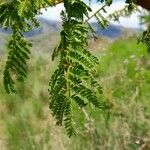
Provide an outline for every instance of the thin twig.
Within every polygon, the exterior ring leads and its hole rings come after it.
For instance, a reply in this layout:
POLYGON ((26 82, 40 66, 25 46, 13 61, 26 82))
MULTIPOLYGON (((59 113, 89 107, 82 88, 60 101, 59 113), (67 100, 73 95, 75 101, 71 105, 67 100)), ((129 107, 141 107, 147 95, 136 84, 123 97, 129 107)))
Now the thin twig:
POLYGON ((99 9, 92 15, 86 20, 85 21, 84 23, 86 23, 92 18, 100 11, 104 9, 107 5, 104 5, 99 9))

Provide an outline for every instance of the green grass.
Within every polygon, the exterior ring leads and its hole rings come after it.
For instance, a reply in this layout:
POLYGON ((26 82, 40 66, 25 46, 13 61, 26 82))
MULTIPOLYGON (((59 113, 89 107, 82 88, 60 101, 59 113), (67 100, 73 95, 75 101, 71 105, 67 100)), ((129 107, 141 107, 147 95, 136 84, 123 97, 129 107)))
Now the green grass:
MULTIPOLYGON (((103 88, 103 99, 111 103, 112 107, 108 110, 103 111, 95 109, 91 107, 82 112, 80 109, 76 109, 74 113, 76 116, 77 120, 75 124, 78 128, 77 130, 78 134, 70 139, 66 135, 64 129, 55 125, 55 121, 52 117, 48 108, 49 95, 48 94, 48 84, 50 77, 56 66, 56 62, 51 62, 50 58, 50 54, 45 53, 33 51, 32 58, 29 63, 30 66, 28 78, 24 84, 17 84, 18 94, 7 95, 4 89, 1 75, 0 82, 0 138, 0 146, 2 149, 15 150, 71 150, 137 150, 141 149, 150 150, 150 71, 150 59, 145 46, 141 44, 136 44, 136 38, 132 38, 125 39, 119 39, 101 51, 99 46, 93 53, 99 57, 100 61, 100 65, 97 66, 98 72, 97 77, 103 88)), ((4 58, 0 58, 0 73, 2 74, 4 67, 4 58)))

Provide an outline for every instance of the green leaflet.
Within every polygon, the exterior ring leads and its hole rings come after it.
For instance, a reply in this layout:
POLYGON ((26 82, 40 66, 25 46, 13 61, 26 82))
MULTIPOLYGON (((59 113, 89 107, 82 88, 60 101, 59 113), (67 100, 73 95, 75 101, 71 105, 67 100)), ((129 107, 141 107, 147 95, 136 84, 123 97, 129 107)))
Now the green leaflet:
POLYGON ((141 37, 141 39, 140 37, 138 42, 141 42, 147 46, 147 52, 150 53, 150 30, 149 29, 150 27, 148 27, 148 29, 144 31, 141 37))
POLYGON ((141 37, 139 38, 138 42, 140 42, 144 43, 147 47, 148 54, 149 52, 150 54, 150 23, 149 25, 150 21, 150 13, 148 12, 146 13, 142 16, 141 17, 142 24, 146 25, 147 26, 147 30, 143 31, 143 33, 141 37))
POLYGON ((4 73, 4 82, 5 88, 8 93, 12 92, 16 92, 14 85, 15 81, 16 80, 20 81, 24 81, 24 77, 25 79, 27 75, 27 64, 26 62, 29 58, 30 52, 28 50, 31 46, 31 44, 24 40, 22 37, 21 33, 17 32, 18 33, 14 33, 8 44, 8 48, 9 52, 5 68, 4 73), (15 74, 15 78, 14 76, 15 74))

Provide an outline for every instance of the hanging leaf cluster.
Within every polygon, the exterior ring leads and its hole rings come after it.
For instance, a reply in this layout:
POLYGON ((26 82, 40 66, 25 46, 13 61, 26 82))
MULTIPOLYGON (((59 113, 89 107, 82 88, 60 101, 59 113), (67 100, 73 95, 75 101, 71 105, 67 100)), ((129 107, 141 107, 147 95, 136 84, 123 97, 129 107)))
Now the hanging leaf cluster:
POLYGON ((24 37, 23 33, 31 30, 35 27, 38 27, 39 25, 38 21, 35 19, 35 15, 40 13, 39 12, 39 6, 36 0, 32 1, 26 0, 22 1, 14 0, 13 1, 9 1, 0 6, 0 27, 4 29, 5 30, 11 30, 12 34, 7 44, 8 54, 7 60, 4 72, 4 84, 5 88, 8 93, 12 92, 16 92, 15 85, 16 81, 22 81, 26 78, 28 69, 27 64, 27 60, 29 59, 30 55, 30 51, 31 43, 28 42, 24 37))
POLYGON ((75 103, 81 108, 86 106, 88 103, 92 103, 95 107, 100 108, 104 108, 106 107, 102 100, 99 100, 96 96, 96 92, 102 93, 101 88, 97 81, 96 81, 94 76, 96 72, 95 66, 99 63, 97 58, 94 56, 86 49, 87 45, 87 39, 88 29, 83 22, 83 15, 87 15, 88 10, 91 10, 85 4, 77 2, 72 3, 68 2, 66 8, 72 7, 76 10, 81 7, 80 12, 72 11, 66 9, 66 12, 62 11, 63 28, 61 34, 61 41, 59 46, 57 50, 55 49, 54 53, 59 52, 60 57, 60 61, 57 69, 54 73, 51 79, 50 83, 50 87, 49 91, 51 96, 50 99, 50 109, 52 110, 52 114, 56 117, 58 125, 62 125, 64 122, 67 133, 70 136, 75 133, 72 123, 73 122, 72 117, 72 109, 71 104, 75 103))

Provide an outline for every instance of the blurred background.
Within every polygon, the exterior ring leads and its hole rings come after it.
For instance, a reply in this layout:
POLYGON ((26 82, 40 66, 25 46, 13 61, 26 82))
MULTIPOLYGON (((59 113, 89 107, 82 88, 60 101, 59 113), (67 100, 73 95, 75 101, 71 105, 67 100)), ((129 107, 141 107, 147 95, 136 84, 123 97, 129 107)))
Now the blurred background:
MULTIPOLYGON (((26 36, 33 45, 31 52, 31 58, 28 63, 29 67, 29 73, 25 83, 17 84, 17 94, 7 94, 3 85, 3 72, 6 60, 7 53, 6 46, 10 31, 6 31, 0 30, 0 113, 0 150, 150 150, 150 67, 150 56, 145 45, 137 43, 137 37, 142 33, 142 27, 138 24, 132 24, 132 26, 128 26, 121 24, 110 24, 107 29, 102 30, 95 21, 90 22, 95 29, 98 36, 98 39, 94 41, 89 32, 88 43, 88 49, 99 58, 100 63, 97 67, 98 73, 97 78, 103 89, 104 94, 103 98, 112 104, 112 108, 105 111, 94 109, 90 107, 86 109, 88 117, 80 110, 76 113, 76 116, 77 135, 69 139, 66 134, 64 129, 55 125, 56 121, 51 115, 48 105, 49 98, 48 91, 48 83, 51 76, 58 64, 57 60, 53 62, 51 60, 52 49, 59 43, 59 33, 61 29, 61 22, 56 17, 56 20, 46 18, 46 13, 49 13, 44 11, 45 15, 37 17, 42 24, 39 28, 25 34, 26 36)), ((125 19, 127 23, 129 21, 125 19)))

